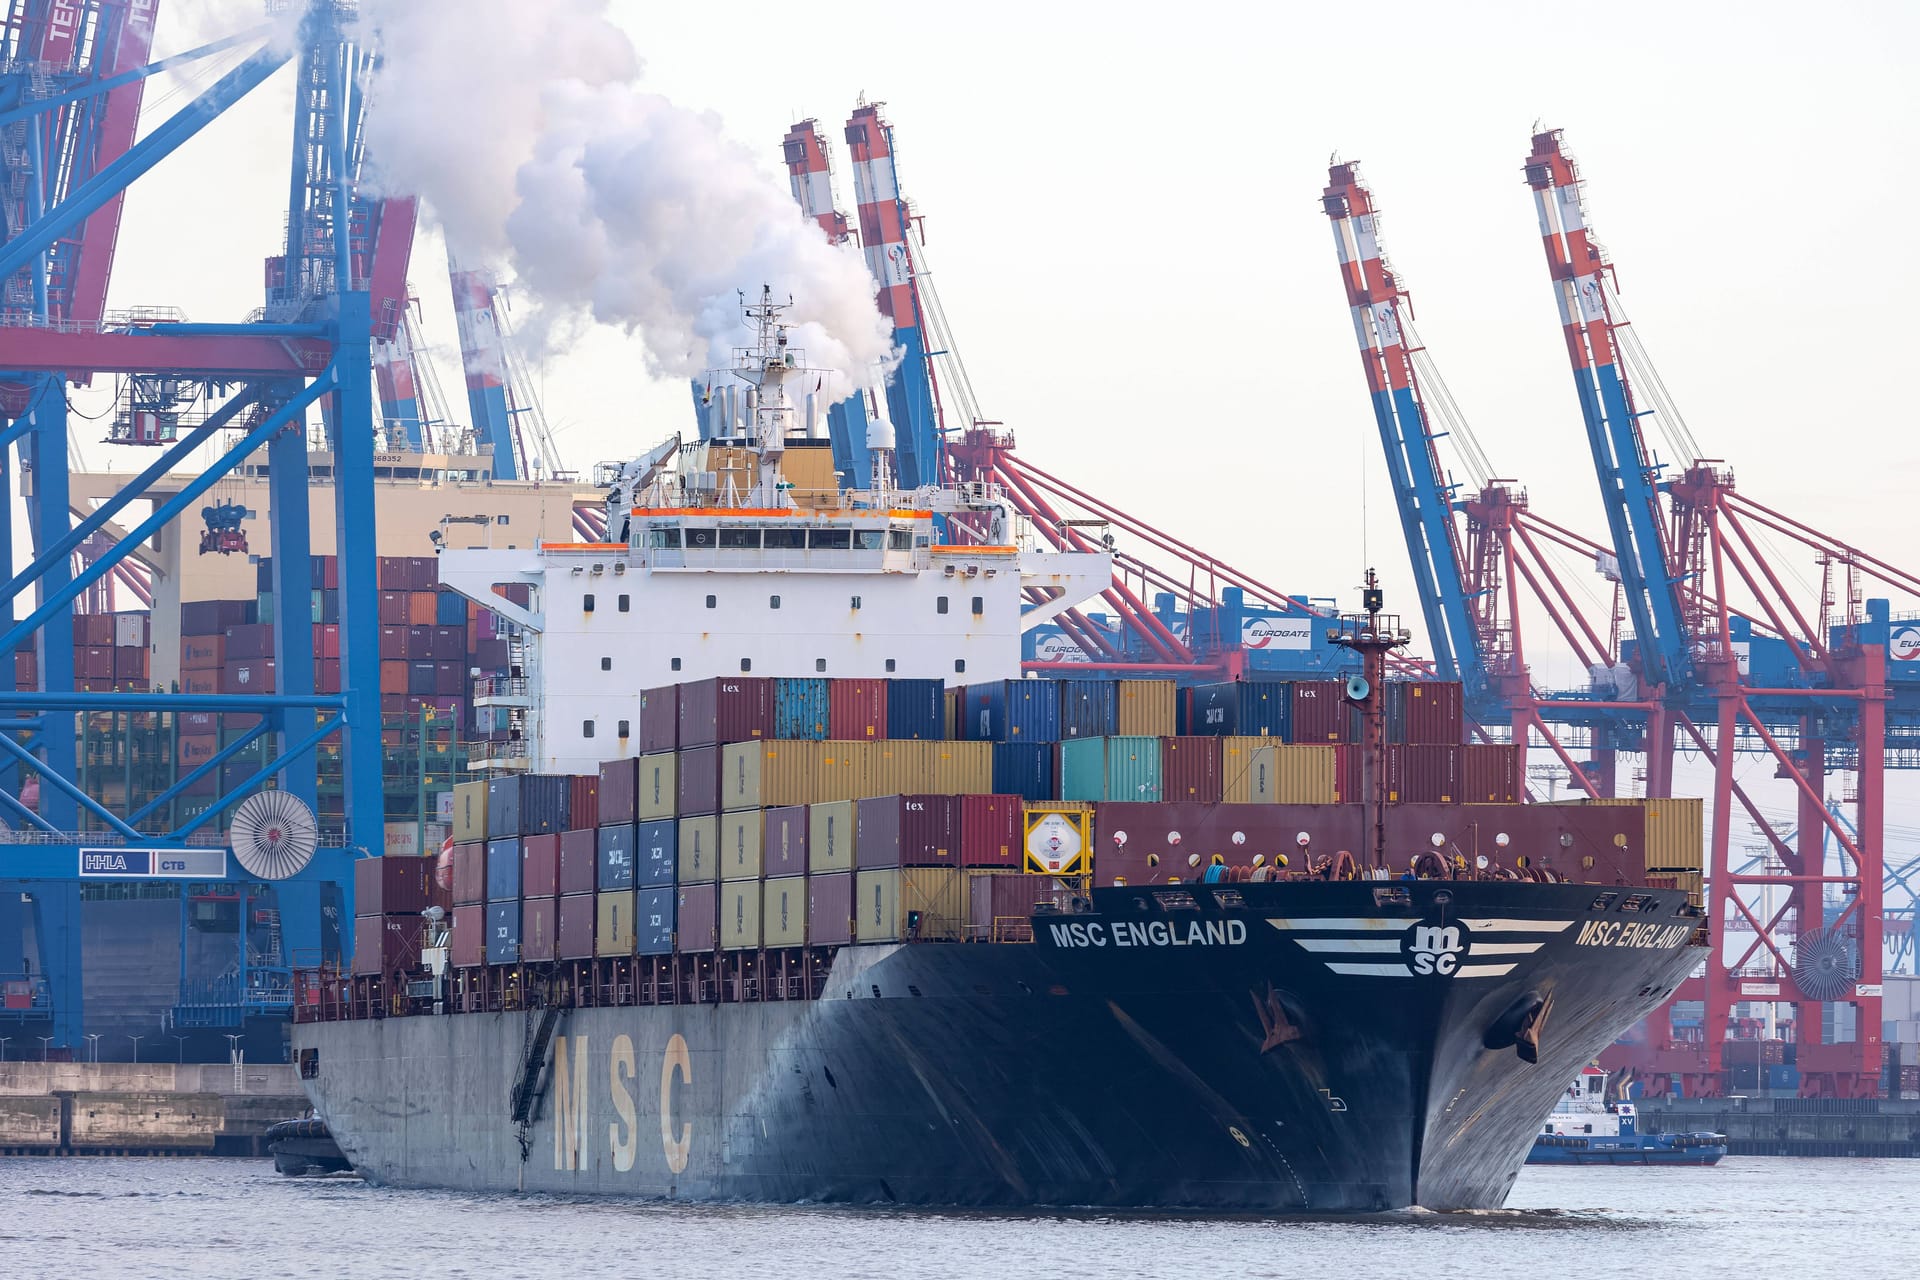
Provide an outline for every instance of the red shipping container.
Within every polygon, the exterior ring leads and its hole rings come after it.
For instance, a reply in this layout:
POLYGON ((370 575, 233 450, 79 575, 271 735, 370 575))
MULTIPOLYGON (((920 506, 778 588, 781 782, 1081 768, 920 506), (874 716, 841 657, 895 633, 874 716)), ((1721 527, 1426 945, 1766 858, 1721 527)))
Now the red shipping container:
POLYGON ((176 722, 178 730, 182 735, 191 734, 216 734, 220 726, 219 713, 207 711, 189 711, 177 713, 176 722))
POLYGON ((415 626, 431 627, 436 623, 438 612, 437 591, 413 591, 408 594, 408 624, 415 626))
POLYGON ((224 681, 224 669, 220 670, 182 670, 180 680, 182 691, 188 694, 197 696, 217 694, 221 692, 224 681))
POLYGON ((991 941, 1025 941, 1031 939, 1031 918, 1038 904, 1064 906, 1057 881, 1050 877, 1010 872, 996 875, 969 876, 969 915, 967 937, 972 940, 991 941))
MULTIPOLYGON (((684 955, 714 951, 718 944, 718 883, 681 886, 677 892, 676 927, 675 932, 676 950, 684 955)), ((848 910, 851 915, 851 891, 849 887, 848 910)))
POLYGON ((17 651, 14 657, 16 689, 27 690, 38 689, 37 657, 32 651, 17 651))
POLYGON ((395 660, 382 660, 379 665, 380 671, 380 692, 385 695, 403 695, 407 692, 408 665, 405 661, 395 660))
POLYGON ((559 960, 591 959, 595 953, 596 899, 592 892, 562 896, 558 901, 558 914, 556 956, 559 960))
POLYGON ((1205 736, 1184 736, 1162 738, 1163 799, 1169 803, 1220 803, 1223 795, 1222 738, 1205 736))
POLYGON ((966 795, 959 798, 959 819, 960 865, 970 868, 1008 868, 1019 871, 1023 864, 1023 798, 1016 795, 966 795))
POLYGON ((144 676, 147 669, 147 649, 139 647, 117 646, 112 650, 115 678, 131 676, 144 676))
POLYGON ((1459 747, 1432 745, 1390 745, 1385 748, 1387 803, 1449 804, 1461 799, 1459 784, 1459 747))
POLYGON ((484 905, 487 900, 486 881, 486 845, 480 842, 456 844, 453 849, 453 877, 452 882, 453 900, 456 906, 484 905))
POLYGON ((855 867, 860 870, 895 867, 958 866, 960 851, 957 797, 930 795, 908 795, 859 800, 856 806, 855 867))
POLYGON ((735 676, 710 679, 679 685, 679 742, 682 747, 752 741, 773 738, 772 682, 762 677, 735 676))
POLYGON ((437 661, 463 662, 467 652, 467 640, 464 628, 457 626, 436 626, 431 631, 430 656, 437 661))
MULTIPOLYGON (((592 894, 597 885, 597 831, 589 828, 564 831, 558 838, 560 842, 558 892, 562 895, 592 894)), ((529 837, 536 840, 544 837, 529 837)))
POLYGON ((828 680, 829 721, 828 736, 834 740, 886 740, 888 716, 887 703, 888 683, 883 679, 836 679, 828 680))
POLYGON ((556 834, 527 835, 523 841, 521 895, 527 898, 551 897, 559 893, 559 856, 560 836, 556 834))
POLYGON ((109 614, 90 614, 84 615, 84 640, 87 645, 93 647, 111 647, 115 641, 113 616, 109 614))
POLYGON ((598 815, 598 774, 571 775, 568 816, 570 827, 577 829, 590 829, 600 825, 598 815))
POLYGON ((1341 680, 1310 680, 1291 682, 1291 741, 1304 744, 1334 744, 1355 742, 1358 735, 1358 713, 1345 696, 1345 682, 1341 680))
POLYGON ((383 717, 402 717, 408 714, 407 695, 403 692, 391 692, 383 689, 381 695, 381 707, 383 717))
POLYGON ((221 692, 233 694, 258 693, 271 693, 275 691, 275 660, 270 658, 261 658, 232 661, 222 671, 221 692))
POLYGON ((523 962, 550 962, 556 958, 558 915, 558 899, 554 897, 528 897, 523 901, 520 940, 520 957, 523 962))
POLYGON ((406 913, 418 914, 430 905, 429 884, 432 860, 415 856, 378 856, 357 860, 354 864, 355 915, 360 916, 406 913))
POLYGON ((342 691, 339 659, 321 659, 315 661, 314 692, 322 694, 336 694, 342 691))
POLYGON ((1510 744, 1476 745, 1460 747, 1460 798, 1466 803, 1519 803, 1521 798, 1517 750, 1510 744))
POLYGON ((677 815, 683 817, 709 815, 719 812, 721 750, 716 746, 701 746, 682 750, 679 754, 677 769, 677 815))
POLYGON ((807 806, 789 806, 765 809, 762 841, 763 861, 763 877, 768 879, 805 874, 808 868, 808 844, 809 820, 807 806))
POLYGON ((379 595, 377 610, 377 621, 384 626, 407 626, 408 620, 407 594, 395 591, 382 591, 379 595))
POLYGON ((808 939, 813 946, 851 943, 855 873, 851 872, 809 875, 807 883, 808 901, 808 939))
POLYGON ((410 661, 433 660, 438 656, 434 653, 434 628, 426 625, 410 625, 404 629, 406 640, 406 656, 410 661))
POLYGON ((417 916, 359 915, 354 920, 354 946, 351 969, 354 975, 387 975, 415 970, 420 966, 420 953, 424 921, 417 916))
POLYGON ((459 699, 465 690, 466 673, 463 665, 459 662, 442 661, 435 664, 436 677, 433 695, 437 698, 459 699))
POLYGON ((649 754, 675 750, 678 745, 679 686, 666 686, 659 688, 643 690, 641 706, 637 750, 639 754, 649 754))
POLYGON ((340 656, 339 641, 339 624, 315 624, 315 653, 317 657, 337 660, 340 656))
POLYGON ((204 763, 217 753, 219 748, 217 734, 181 734, 178 739, 177 758, 178 764, 183 770, 192 768, 204 763))
POLYGON ((1438 681, 1417 681, 1406 684, 1406 708, 1405 741, 1409 744, 1456 746, 1463 742, 1464 734, 1462 686, 1458 682, 1438 681))
POLYGON ((180 653, 182 670, 213 670, 224 666, 227 640, 222 636, 188 636, 182 638, 180 653))
POLYGON ((379 557, 377 563, 377 587, 382 593, 403 591, 409 588, 409 571, 406 558, 398 557, 379 557))
POLYGON ((638 760, 630 758, 603 762, 599 768, 599 784, 597 800, 599 815, 598 825, 620 825, 637 821, 637 788, 638 760))
POLYGON ((408 640, 407 629, 403 626, 384 625, 379 628, 379 655, 385 660, 405 660, 408 656, 408 640))
POLYGON ((486 907, 482 904, 456 905, 452 913, 451 962, 457 968, 484 968, 486 961, 486 907))
POLYGON ((114 673, 114 649, 109 646, 88 646, 76 654, 75 666, 76 674, 90 680, 112 680, 114 673))

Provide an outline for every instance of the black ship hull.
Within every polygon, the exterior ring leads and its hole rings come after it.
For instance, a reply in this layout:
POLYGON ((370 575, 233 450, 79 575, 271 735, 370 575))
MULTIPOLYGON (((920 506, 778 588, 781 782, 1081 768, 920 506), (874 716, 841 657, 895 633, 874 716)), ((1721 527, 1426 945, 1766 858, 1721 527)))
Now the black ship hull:
POLYGON ((529 1124, 515 1124, 510 1105, 536 1014, 520 1012, 301 1023, 294 1033, 313 1103, 356 1170, 376 1184, 687 1199, 1011 1207, 1085 1206, 1267 1213, 1499 1207, 1565 1082, 1628 1025, 1664 999, 1697 961, 1696 915, 1676 891, 1454 881, 1368 881, 1096 890, 1094 913, 1036 917, 1034 945, 932 943, 842 948, 821 999, 569 1010, 559 1017, 538 1072, 539 1100, 529 1124))

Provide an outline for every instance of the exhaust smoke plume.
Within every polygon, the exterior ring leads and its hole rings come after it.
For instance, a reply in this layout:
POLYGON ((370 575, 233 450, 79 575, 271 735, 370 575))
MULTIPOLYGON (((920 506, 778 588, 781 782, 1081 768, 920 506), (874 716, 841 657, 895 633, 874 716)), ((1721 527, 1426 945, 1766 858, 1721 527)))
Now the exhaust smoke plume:
POLYGON ((793 300, 794 339, 813 366, 833 371, 825 396, 840 400, 893 363, 890 322, 876 309, 874 285, 857 250, 831 245, 791 199, 784 180, 723 134, 717 115, 686 110, 638 86, 640 62, 628 38, 607 20, 602 0, 364 0, 360 20, 375 29, 383 61, 374 79, 366 145, 376 187, 420 195, 440 220, 456 256, 507 268, 541 312, 529 331, 554 331, 590 319, 639 334, 655 373, 688 376, 731 363, 731 349, 746 342, 736 291, 756 294, 763 283, 793 300))

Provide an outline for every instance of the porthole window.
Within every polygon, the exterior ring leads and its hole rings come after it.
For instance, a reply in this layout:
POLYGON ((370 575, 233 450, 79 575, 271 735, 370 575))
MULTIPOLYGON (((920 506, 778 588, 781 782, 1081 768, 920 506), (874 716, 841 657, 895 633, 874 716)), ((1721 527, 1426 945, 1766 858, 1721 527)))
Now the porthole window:
POLYGON ((717 608, 717 596, 709 594, 705 598, 705 607, 710 610, 717 608))
POLYGON ((595 596, 591 593, 586 593, 583 597, 583 602, 582 607, 584 612, 591 612, 595 611, 595 596))
POLYGON ((743 672, 749 672, 751 669, 751 658, 742 658, 740 662, 740 670, 743 672))
POLYGON ((824 658, 817 658, 815 664, 816 672, 824 673, 827 669, 827 660, 824 658))
POLYGON ((621 612, 630 612, 630 596, 626 594, 620 594, 617 598, 617 609, 621 612))
POLYGON ((630 736, 630 721, 621 719, 618 723, 618 737, 625 738, 630 736))
POLYGON ((936 606, 936 613, 943 615, 949 613, 949 598, 944 595, 937 597, 936 606))
POLYGON ((583 721, 582 736, 589 739, 595 737, 595 721, 590 719, 583 721))
POLYGON ((603 656, 600 661, 600 668, 604 671, 611 671, 611 660, 610 656, 603 656))

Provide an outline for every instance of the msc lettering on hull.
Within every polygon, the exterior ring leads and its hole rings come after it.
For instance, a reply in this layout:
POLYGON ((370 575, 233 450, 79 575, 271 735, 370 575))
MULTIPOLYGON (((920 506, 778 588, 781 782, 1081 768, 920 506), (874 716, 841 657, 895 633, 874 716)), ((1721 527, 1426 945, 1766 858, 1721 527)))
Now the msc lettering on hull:
MULTIPOLYGON (((590 1053, 588 1036, 559 1036, 553 1040, 550 1067, 554 1128, 554 1170, 576 1173, 595 1164, 589 1143, 590 1053)), ((636 1073, 636 1052, 630 1035, 615 1035, 608 1053, 607 1088, 612 1117, 607 1127, 607 1151, 616 1172, 629 1173, 636 1165, 639 1142, 639 1119, 632 1082, 636 1073)), ((694 1081, 689 1045, 679 1033, 672 1034, 661 1056, 659 1110, 664 1167, 671 1173, 680 1174, 688 1167, 693 1145, 693 1126, 690 1120, 676 1124, 675 1083, 688 1087, 694 1081)))
POLYGON ((1139 922, 1133 921, 1052 923, 1049 927, 1051 941, 1057 947, 1142 947, 1235 946, 1245 944, 1247 932, 1244 920, 1223 920, 1175 922, 1163 921, 1139 922))

